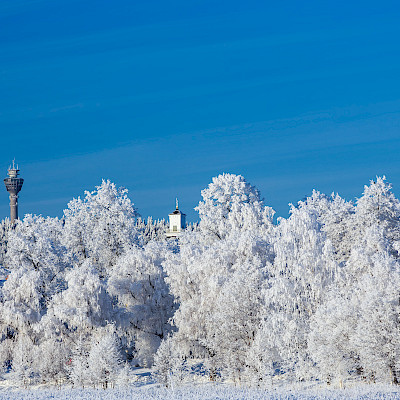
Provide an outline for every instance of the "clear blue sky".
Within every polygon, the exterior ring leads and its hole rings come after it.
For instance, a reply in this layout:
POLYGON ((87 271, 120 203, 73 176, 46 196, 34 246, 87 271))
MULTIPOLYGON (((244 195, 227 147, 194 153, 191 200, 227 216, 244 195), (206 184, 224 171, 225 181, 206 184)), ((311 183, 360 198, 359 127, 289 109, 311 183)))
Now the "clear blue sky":
MULTIPOLYGON (((91 190, 105 178, 129 189, 131 198, 143 216, 165 217, 174 207, 176 195, 189 220, 197 219, 193 209, 200 199, 200 191, 220 172, 240 173, 260 189, 267 204, 286 217, 289 202, 297 202, 315 188, 326 193, 337 192, 349 200, 361 195, 364 183, 384 173, 400 195, 400 6, 398 1, 230 1, 46 0, 0 0, 0 165, 4 178, 10 161, 15 157, 20 166, 25 183, 20 195, 20 214, 31 213, 59 216, 70 199, 91 190)), ((4 187, 0 207, 0 219, 8 215, 8 196, 4 187)))

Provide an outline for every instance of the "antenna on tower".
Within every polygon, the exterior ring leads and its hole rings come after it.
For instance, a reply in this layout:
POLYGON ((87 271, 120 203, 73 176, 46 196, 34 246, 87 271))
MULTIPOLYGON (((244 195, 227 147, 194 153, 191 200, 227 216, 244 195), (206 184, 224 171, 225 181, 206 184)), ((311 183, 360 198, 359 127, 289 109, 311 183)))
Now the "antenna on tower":
POLYGON ((176 198, 176 208, 178 211, 178 204, 179 206, 178 202, 178 198, 176 198))

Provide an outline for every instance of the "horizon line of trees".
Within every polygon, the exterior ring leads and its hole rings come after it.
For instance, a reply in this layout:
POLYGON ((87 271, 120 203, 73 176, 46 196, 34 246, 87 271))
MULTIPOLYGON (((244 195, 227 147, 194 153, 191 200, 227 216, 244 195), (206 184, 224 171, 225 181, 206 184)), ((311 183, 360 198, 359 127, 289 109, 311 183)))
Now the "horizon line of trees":
POLYGON ((191 226, 176 240, 165 240, 165 221, 142 220, 125 190, 106 180, 93 191, 70 201, 61 219, 28 214, 12 227, 7 219, 0 222, 0 263, 10 274, 0 287, 0 365, 2 378, 23 385, 45 382, 68 382, 78 386, 126 384, 132 380, 132 366, 152 367, 154 378, 166 385, 198 379, 224 380, 259 386, 272 384, 275 380, 300 381, 318 380, 340 385, 347 380, 400 383, 400 204, 385 177, 378 177, 364 188, 363 194, 356 202, 346 201, 337 194, 328 196, 316 191, 290 208, 290 216, 273 221, 274 211, 264 203, 258 190, 240 175, 223 174, 216 177, 201 193, 202 199, 196 208, 200 222, 191 226))

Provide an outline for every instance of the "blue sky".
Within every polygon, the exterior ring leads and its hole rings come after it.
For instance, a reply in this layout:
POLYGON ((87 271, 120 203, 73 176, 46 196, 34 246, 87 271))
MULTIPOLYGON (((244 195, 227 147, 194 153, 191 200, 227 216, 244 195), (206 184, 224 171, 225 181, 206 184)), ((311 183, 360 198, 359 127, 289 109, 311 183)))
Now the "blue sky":
MULTIPOLYGON (((108 179, 129 189, 130 196, 143 216, 165 217, 174 207, 176 195, 191 222, 197 218, 193 209, 200 199, 200 191, 220 172, 240 173, 260 190, 265 200, 279 215, 287 216, 289 202, 296 202, 315 189, 326 193, 337 192, 349 200, 360 196, 364 185, 377 175, 386 175, 396 194, 400 195, 400 23, 400 6, 397 1, 285 1, 184 1, 0 0, 0 159, 4 177, 10 161, 15 157, 20 166, 25 183, 20 195, 20 214, 61 215, 68 201, 108 179)), ((0 219, 8 215, 8 197, 4 188, 0 208, 0 219)))

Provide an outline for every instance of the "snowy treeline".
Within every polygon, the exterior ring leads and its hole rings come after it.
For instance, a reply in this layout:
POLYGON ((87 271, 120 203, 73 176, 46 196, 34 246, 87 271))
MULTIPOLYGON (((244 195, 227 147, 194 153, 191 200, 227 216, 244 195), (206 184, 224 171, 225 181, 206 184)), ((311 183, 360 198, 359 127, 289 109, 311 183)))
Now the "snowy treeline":
POLYGON ((137 212, 128 197, 126 190, 118 189, 107 180, 93 192, 86 192, 84 199, 74 199, 69 203, 62 219, 28 215, 12 229, 6 221, 2 226, 2 251, 3 265, 10 272, 1 289, 0 318, 0 356, 1 366, 7 377, 23 384, 69 380, 76 385, 103 384, 120 380, 129 380, 129 364, 146 366, 152 363, 154 354, 162 340, 171 329, 169 322, 176 306, 165 282, 162 264, 166 254, 174 247, 164 240, 165 222, 161 221, 153 222, 150 218, 146 223, 137 217, 137 212))
POLYGON ((0 359, 4 377, 26 384, 45 381, 68 381, 80 386, 129 382, 132 366, 153 366, 156 378, 167 385, 201 375, 212 380, 226 380, 255 385, 271 384, 276 380, 300 381, 317 379, 330 383, 341 383, 347 379, 400 383, 400 202, 396 199, 384 177, 371 181, 355 204, 346 201, 336 194, 329 196, 314 191, 311 196, 291 208, 289 218, 273 222, 274 211, 264 203, 258 190, 239 175, 224 174, 215 178, 201 194, 203 199, 196 208, 199 214, 199 225, 187 230, 177 242, 164 239, 165 221, 141 220, 124 190, 105 180, 94 192, 86 192, 85 198, 71 200, 61 219, 28 215, 13 228, 5 220, 0 227, 0 261, 10 274, 1 289, 0 318, 0 359))

